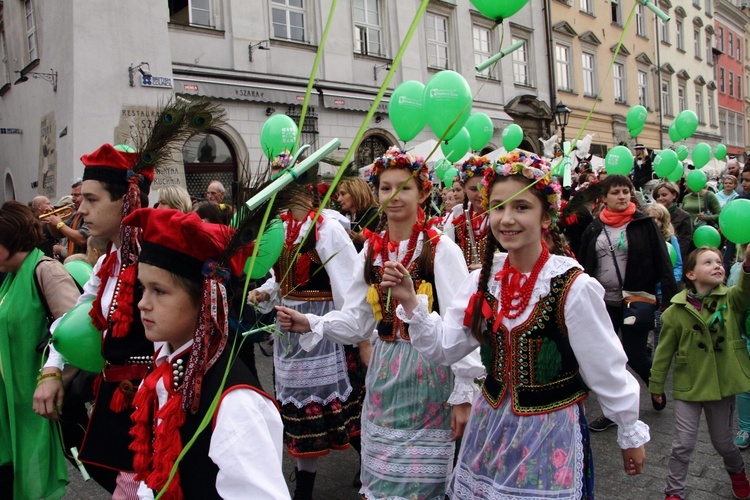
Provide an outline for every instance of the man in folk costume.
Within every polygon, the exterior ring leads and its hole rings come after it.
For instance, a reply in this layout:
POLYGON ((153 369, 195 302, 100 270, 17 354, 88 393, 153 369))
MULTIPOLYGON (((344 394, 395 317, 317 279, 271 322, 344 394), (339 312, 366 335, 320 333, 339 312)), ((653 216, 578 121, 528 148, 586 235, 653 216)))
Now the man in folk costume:
MULTIPOLYGON (((128 449, 133 397, 150 364, 154 350, 154 344, 146 338, 135 306, 140 297, 136 285, 137 229, 120 225, 122 218, 141 206, 142 199, 147 196, 154 172, 153 167, 142 168, 137 175, 133 170, 138 161, 138 154, 119 150, 109 144, 105 144, 92 153, 81 157, 84 168, 82 189, 83 199, 79 211, 83 215, 92 235, 110 239, 107 254, 99 259, 78 303, 94 300, 90 314, 95 327, 102 332, 102 354, 106 362, 104 370, 95 383, 96 400, 79 455, 80 460, 89 465, 93 477, 118 498, 136 498, 137 485, 133 480, 133 454, 128 449), (118 472, 116 483, 106 469, 118 472)), ((63 386, 59 383, 41 385, 35 395, 35 404, 40 406, 38 414, 56 420, 62 415, 63 386)), ((42 374, 60 372, 66 360, 50 345, 50 353, 42 374)))
POLYGON ((135 453, 134 465, 140 485, 139 498, 161 493, 165 499, 254 498, 290 498, 282 471, 283 423, 273 397, 263 392, 257 378, 227 345, 229 310, 225 285, 232 274, 241 274, 244 260, 225 257, 230 231, 220 225, 203 223, 197 214, 146 208, 135 212, 123 222, 143 229, 143 243, 138 265, 138 278, 143 288, 143 297, 138 304, 147 338, 163 345, 155 354, 154 370, 146 377, 136 396, 131 448, 135 453), (196 434, 206 415, 213 423, 201 430, 179 463, 175 476, 169 481, 170 472, 183 448, 196 434), (211 407, 215 399, 219 401, 215 409, 211 407))

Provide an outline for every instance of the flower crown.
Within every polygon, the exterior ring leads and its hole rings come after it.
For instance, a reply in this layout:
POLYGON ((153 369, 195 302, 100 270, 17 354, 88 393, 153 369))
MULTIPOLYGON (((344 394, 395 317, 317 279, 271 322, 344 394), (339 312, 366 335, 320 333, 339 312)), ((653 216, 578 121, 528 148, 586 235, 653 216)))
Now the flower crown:
POLYGON ((292 156, 289 150, 285 150, 281 153, 275 157, 271 163, 272 168, 277 169, 284 169, 290 166, 291 160, 292 160, 292 156))
POLYGON ((551 172, 551 166, 548 160, 533 153, 520 150, 514 150, 503 156, 499 157, 495 166, 484 170, 481 185, 483 206, 487 209, 489 208, 488 189, 496 175, 508 176, 513 175, 520 175, 535 182, 533 187, 544 194, 548 204, 547 211, 550 216, 553 228, 557 223, 561 207, 562 189, 559 183, 553 180, 551 172))
POLYGON ((432 189, 432 183, 429 177, 429 170, 427 164, 422 157, 415 157, 409 153, 401 150, 396 146, 391 146, 381 157, 377 158, 373 165, 369 182, 374 185, 379 178, 383 171, 389 168, 400 168, 409 170, 413 176, 427 193, 432 189))
POLYGON ((483 172, 492 167, 492 163, 486 156, 481 156, 481 157, 474 155, 461 164, 459 170, 459 175, 461 184, 465 184, 467 181, 475 176, 481 176, 483 172))

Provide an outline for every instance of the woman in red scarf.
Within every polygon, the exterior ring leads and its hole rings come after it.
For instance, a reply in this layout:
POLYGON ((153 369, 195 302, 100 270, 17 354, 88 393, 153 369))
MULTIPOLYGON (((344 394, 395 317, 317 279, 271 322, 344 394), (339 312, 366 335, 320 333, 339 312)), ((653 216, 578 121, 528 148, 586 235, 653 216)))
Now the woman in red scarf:
MULTIPOLYGON (((592 222, 584 232, 578 257, 586 272, 597 279, 605 289, 604 299, 615 330, 619 330, 623 346, 628 358, 628 363, 647 386, 649 381, 651 361, 647 352, 647 341, 650 328, 623 324, 622 290, 637 291, 656 295, 656 285, 661 282, 663 293, 663 304, 668 304, 677 289, 670 260, 660 232, 653 220, 638 210, 632 199, 634 188, 628 176, 610 175, 600 185, 605 206, 599 217, 592 222)), ((616 424, 602 415, 588 426, 594 431, 602 431, 616 424)), ((662 398, 662 403, 651 401, 657 411, 664 409, 666 399, 662 398)))

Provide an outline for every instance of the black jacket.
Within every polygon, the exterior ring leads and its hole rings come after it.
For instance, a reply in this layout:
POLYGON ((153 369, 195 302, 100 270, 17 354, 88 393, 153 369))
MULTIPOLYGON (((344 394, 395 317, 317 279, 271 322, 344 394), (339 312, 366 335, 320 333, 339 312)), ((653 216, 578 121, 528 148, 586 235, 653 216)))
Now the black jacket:
MULTIPOLYGON (((630 291, 644 291, 656 295, 656 285, 661 281, 662 293, 662 304, 669 304, 672 297, 678 290, 674 279, 672 266, 664 240, 662 235, 653 219, 640 212, 636 211, 626 229, 627 242, 628 246, 627 253, 628 264, 623 279, 623 289, 630 291)), ((579 262, 583 265, 585 272, 591 276, 596 276, 599 264, 596 257, 596 242, 603 229, 603 223, 597 217, 586 229, 583 234, 580 249, 577 255, 579 262)))

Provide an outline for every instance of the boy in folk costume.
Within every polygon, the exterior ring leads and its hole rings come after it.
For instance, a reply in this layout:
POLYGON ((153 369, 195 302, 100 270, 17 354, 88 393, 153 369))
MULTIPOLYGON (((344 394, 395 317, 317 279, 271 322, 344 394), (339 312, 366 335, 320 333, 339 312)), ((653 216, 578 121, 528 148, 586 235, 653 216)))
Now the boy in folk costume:
MULTIPOLYGON (((93 236, 106 237, 110 242, 107 254, 99 259, 78 303, 93 300, 91 314, 93 323, 102 333, 102 354, 107 363, 95 386, 96 400, 79 456, 82 462, 93 466, 89 472, 107 489, 126 498, 135 498, 135 483, 121 472, 131 473, 133 456, 128 449, 132 400, 152 358, 154 346, 145 336, 135 305, 140 297, 136 287, 136 263, 137 233, 134 229, 120 226, 122 218, 140 206, 142 197, 148 193, 154 170, 147 167, 134 174, 133 167, 138 163, 138 154, 121 151, 106 143, 98 149, 81 158, 84 168, 82 190, 83 200, 80 210, 93 236), (100 467, 118 472, 117 485, 100 467)), ((63 383, 50 382, 39 386, 35 394, 35 411, 46 418, 56 420, 62 415, 63 383)), ((66 361, 51 345, 49 357, 43 369, 43 374, 60 372, 66 361)))
POLYGON ((278 409, 272 397, 262 391, 256 376, 227 347, 229 310, 225 285, 231 275, 219 262, 231 235, 225 226, 203 223, 197 214, 147 208, 136 211, 122 222, 143 229, 143 243, 138 265, 138 279, 143 290, 139 306, 147 339, 164 345, 155 354, 154 370, 145 378, 135 398, 131 448, 135 453, 134 467, 138 474, 140 498, 152 498, 155 493, 164 492, 163 498, 290 498, 281 469, 283 427, 278 409), (173 479, 168 481, 170 472, 183 448, 194 436, 200 424, 211 411, 212 424, 202 430, 181 461, 173 479), (210 408, 218 393, 220 397, 215 411, 210 408))

